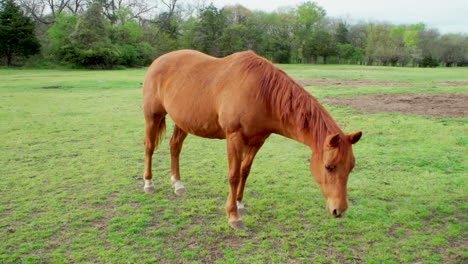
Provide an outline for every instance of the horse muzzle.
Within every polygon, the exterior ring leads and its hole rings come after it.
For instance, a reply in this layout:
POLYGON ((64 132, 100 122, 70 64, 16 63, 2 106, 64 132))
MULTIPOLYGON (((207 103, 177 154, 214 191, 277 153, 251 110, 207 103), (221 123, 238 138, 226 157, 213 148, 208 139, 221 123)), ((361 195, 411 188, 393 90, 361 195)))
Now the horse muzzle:
POLYGON ((347 209, 347 201, 342 205, 340 207, 340 203, 334 203, 333 201, 329 200, 327 200, 326 210, 335 218, 339 218, 339 217, 343 216, 347 209))

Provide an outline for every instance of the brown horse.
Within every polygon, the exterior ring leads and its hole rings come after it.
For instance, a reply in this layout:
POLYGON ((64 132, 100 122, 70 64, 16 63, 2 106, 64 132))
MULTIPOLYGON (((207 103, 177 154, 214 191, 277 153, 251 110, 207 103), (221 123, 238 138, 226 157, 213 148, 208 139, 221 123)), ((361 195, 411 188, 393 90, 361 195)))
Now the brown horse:
POLYGON ((246 213, 242 202, 244 189, 254 157, 270 134, 275 133, 298 141, 310 147, 313 153, 310 164, 310 170, 318 183, 327 201, 327 209, 335 218, 340 216, 348 209, 347 194, 347 184, 348 176, 355 164, 351 146, 361 138, 361 132, 348 135, 344 134, 323 106, 299 84, 267 60, 250 51, 236 53, 224 58, 215 58, 193 50, 182 50, 166 54, 156 59, 149 68, 144 81, 143 91, 144 114, 146 122, 146 134, 145 138, 146 158, 144 178, 145 182, 144 190, 148 193, 155 193, 151 169, 153 152, 158 145, 165 127, 165 117, 167 113, 176 125, 170 142, 171 158, 171 180, 177 195, 183 195, 187 191, 180 181, 179 158, 183 142, 188 133, 207 138, 226 139, 229 168, 229 180, 230 188, 227 203, 227 212, 230 226, 235 229, 247 229, 241 217, 246 213))

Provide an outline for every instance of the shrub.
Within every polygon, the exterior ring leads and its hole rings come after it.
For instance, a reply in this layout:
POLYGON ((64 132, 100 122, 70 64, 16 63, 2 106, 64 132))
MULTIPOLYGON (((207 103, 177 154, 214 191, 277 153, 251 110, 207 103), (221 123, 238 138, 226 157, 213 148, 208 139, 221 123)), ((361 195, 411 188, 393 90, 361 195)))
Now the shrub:
POLYGON ((134 46, 130 45, 120 45, 122 46, 117 46, 118 51, 119 49, 120 56, 118 64, 124 65, 128 67, 132 67, 138 64, 139 63, 139 59, 138 59, 140 55, 136 48, 134 46))
POLYGON ((422 67, 429 67, 434 68, 432 67, 437 67, 439 66, 439 62, 434 58, 429 56, 425 56, 427 57, 424 57, 419 66, 422 67))
POLYGON ((71 45, 67 45, 61 48, 61 55, 64 61, 70 62, 75 65, 87 68, 100 69, 104 69, 113 68, 119 60, 121 56, 119 50, 113 46, 100 46, 94 47, 90 49, 81 49, 74 47, 71 45))
POLYGON ((151 64, 154 59, 156 58, 155 49, 147 42, 141 42, 137 44, 136 48, 139 54, 139 63, 142 65, 147 65, 151 64))

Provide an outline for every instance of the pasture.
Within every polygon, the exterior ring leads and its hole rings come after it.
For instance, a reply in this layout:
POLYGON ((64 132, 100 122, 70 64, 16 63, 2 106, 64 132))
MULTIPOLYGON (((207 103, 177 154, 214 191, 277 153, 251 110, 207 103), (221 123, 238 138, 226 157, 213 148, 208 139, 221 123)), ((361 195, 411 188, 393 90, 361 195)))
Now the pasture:
MULTIPOLYGON (((325 201, 309 170, 310 150, 299 143, 276 135, 271 136, 257 155, 246 188, 244 201, 249 214, 245 219, 249 231, 234 231, 227 225, 225 210, 228 189, 225 141, 204 139, 188 135, 181 156, 181 177, 189 193, 182 197, 174 196, 170 181, 170 158, 168 145, 173 125, 169 120, 165 139, 154 156, 153 172, 156 194, 150 195, 143 192, 144 144, 144 122, 141 106, 141 85, 146 69, 111 71, 77 71, 0 69, 0 263, 464 263, 468 262, 467 211, 467 116, 451 118, 407 113, 371 112, 330 103, 324 105, 345 132, 363 131, 362 140, 353 147, 357 162, 348 182, 349 209, 343 218, 333 219, 325 210, 325 201)), ((322 101, 386 94, 436 94, 458 93, 456 97, 465 98, 468 91, 468 68, 441 68, 431 69, 314 65, 280 65, 294 78, 306 81, 322 79, 322 83, 306 86, 307 90, 322 101)))

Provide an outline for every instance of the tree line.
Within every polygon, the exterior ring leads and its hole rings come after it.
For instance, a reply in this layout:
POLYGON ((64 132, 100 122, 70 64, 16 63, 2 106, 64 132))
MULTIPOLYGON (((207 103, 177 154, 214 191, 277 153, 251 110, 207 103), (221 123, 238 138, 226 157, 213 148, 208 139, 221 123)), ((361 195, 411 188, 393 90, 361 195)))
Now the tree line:
POLYGON ((195 49, 220 58, 241 50, 252 50, 276 63, 334 63, 351 64, 434 67, 439 66, 466 66, 468 62, 468 36, 464 34, 440 34, 437 29, 428 28, 425 24, 399 25, 372 22, 350 23, 345 20, 327 17, 326 11, 316 3, 309 1, 297 6, 273 12, 253 11, 239 5, 227 6, 220 8, 202 1, 160 0, 23 0, 18 3, 12 0, 0 0, 0 63, 9 65, 31 62, 71 65, 79 67, 96 68, 133 67, 147 65, 158 56, 176 49, 195 49))

